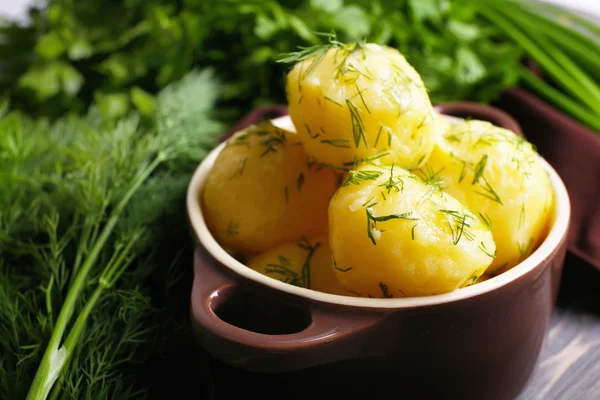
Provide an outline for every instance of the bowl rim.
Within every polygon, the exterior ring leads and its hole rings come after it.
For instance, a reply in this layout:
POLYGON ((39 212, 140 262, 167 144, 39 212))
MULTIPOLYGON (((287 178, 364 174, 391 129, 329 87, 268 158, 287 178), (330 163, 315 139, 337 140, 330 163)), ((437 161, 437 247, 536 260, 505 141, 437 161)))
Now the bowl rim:
MULTIPOLYGON (((422 307, 453 302, 484 294, 504 286, 514 281, 540 266, 551 257, 566 237, 570 219, 571 208, 569 196, 563 181, 551 165, 538 154, 538 158, 548 173, 554 190, 555 198, 554 219, 550 230, 544 240, 530 256, 509 270, 482 282, 447 293, 435 295, 388 299, 355 297, 331 294, 291 285, 265 275, 251 269, 226 252, 211 234, 205 222, 199 196, 210 171, 218 155, 228 142, 224 140, 208 154, 195 170, 188 187, 186 201, 188 217, 193 231, 201 245, 216 260, 239 276, 279 291, 319 302, 352 307, 390 309, 422 307)), ((451 123, 456 123, 461 118, 439 115, 451 123)), ((288 126, 284 116, 276 122, 281 126, 288 126)))

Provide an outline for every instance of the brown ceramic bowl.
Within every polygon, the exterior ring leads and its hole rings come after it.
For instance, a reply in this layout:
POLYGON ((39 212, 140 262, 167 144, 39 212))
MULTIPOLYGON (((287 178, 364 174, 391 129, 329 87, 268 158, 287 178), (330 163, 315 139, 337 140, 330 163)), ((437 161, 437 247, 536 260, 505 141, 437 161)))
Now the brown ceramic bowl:
MULTIPOLYGON (((301 385, 309 385, 314 398, 377 398, 390 396, 407 399, 512 399, 522 390, 534 370, 554 305, 563 264, 570 213, 570 202, 564 184, 551 166, 542 159, 555 189, 556 208, 551 229, 545 240, 530 257, 510 270, 488 280, 450 293, 425 297, 390 299, 360 298, 333 295, 293 286, 263 275, 245 266, 230 255, 217 243, 206 226, 199 200, 203 185, 217 156, 226 143, 221 143, 199 166, 190 183, 187 204, 190 222, 197 245, 195 256, 195 275, 191 298, 191 318, 201 344, 207 352, 225 363, 250 371, 279 376, 301 376, 301 385)), ((494 109, 472 109, 467 105, 459 110, 438 108, 442 113, 486 119, 516 130, 520 129, 512 119, 494 109)), ((280 398, 294 398, 297 390, 292 387, 280 398)))

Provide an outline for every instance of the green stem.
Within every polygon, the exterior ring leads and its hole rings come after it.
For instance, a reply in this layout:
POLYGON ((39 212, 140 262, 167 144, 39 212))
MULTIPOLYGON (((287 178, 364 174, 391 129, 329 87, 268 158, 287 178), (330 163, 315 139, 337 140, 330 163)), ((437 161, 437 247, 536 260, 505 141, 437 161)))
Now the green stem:
POLYGON ((589 92, 583 88, 581 84, 567 73, 560 65, 556 63, 527 36, 524 34, 510 22, 492 8, 488 8, 489 3, 481 3, 480 12, 510 36, 528 52, 530 56, 540 64, 547 72, 551 74, 562 87, 570 92, 591 108, 600 109, 600 98, 591 97, 589 92))
POLYGON ((521 72, 521 75, 527 85, 573 116, 597 131, 600 132, 600 117, 589 113, 582 105, 574 101, 562 93, 546 83, 533 74, 530 70, 523 68, 521 72))
POLYGON ((103 247, 107 241, 119 219, 120 215, 134 194, 161 162, 163 157, 158 156, 149 166, 139 173, 129 189, 113 211, 111 215, 85 261, 82 265, 68 292, 40 364, 37 370, 27 396, 26 400, 45 400, 64 366, 67 356, 64 346, 60 346, 63 337, 67 326, 74 312, 78 299, 86 284, 87 277, 92 267, 95 263, 103 247))
POLYGON ((569 54, 580 64, 585 64, 588 73, 593 74, 595 77, 600 78, 600 46, 596 43, 573 29, 567 27, 562 24, 542 15, 537 14, 524 7, 509 0, 504 2, 502 6, 511 10, 510 15, 514 18, 520 20, 520 24, 527 26, 534 30, 538 30, 559 45, 563 51, 569 54))
POLYGON ((529 36, 532 40, 538 44, 537 48, 542 52, 542 48, 547 53, 551 62, 555 62, 570 74, 572 78, 579 82, 580 86, 577 93, 583 91, 587 91, 589 95, 593 97, 598 106, 600 106, 600 87, 580 68, 564 53, 550 41, 547 38, 536 25, 532 26, 526 16, 523 18, 523 10, 521 7, 510 9, 511 1, 502 1, 500 5, 494 1, 488 3, 489 6, 496 7, 497 12, 504 15, 509 20, 513 20, 515 27, 520 26, 524 33, 529 36))

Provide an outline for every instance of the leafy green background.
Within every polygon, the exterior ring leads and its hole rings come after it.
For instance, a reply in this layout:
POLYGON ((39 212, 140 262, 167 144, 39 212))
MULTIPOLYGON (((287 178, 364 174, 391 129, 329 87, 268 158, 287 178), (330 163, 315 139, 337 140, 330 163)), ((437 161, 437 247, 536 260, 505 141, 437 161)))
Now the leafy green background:
POLYGON ((314 33, 335 31, 341 41, 362 39, 398 47, 421 74, 435 103, 464 99, 485 102, 492 100, 506 87, 515 84, 521 50, 506 39, 496 28, 480 19, 470 2, 442 0, 260 0, 251 1, 231 0, 113 0, 100 2, 91 0, 51 1, 47 12, 32 13, 33 28, 22 30, 9 25, 2 30, 2 36, 19 40, 4 40, 0 48, 0 59, 7 60, 0 71, 0 86, 10 92, 13 105, 34 113, 55 117, 67 111, 84 112, 91 102, 95 101, 104 115, 111 118, 121 117, 133 108, 149 117, 155 108, 155 94, 163 87, 181 78, 193 67, 213 66, 224 85, 220 97, 219 117, 228 122, 234 121, 256 105, 285 102, 283 79, 286 67, 275 62, 281 53, 292 51, 299 46, 319 43, 324 39, 314 33))

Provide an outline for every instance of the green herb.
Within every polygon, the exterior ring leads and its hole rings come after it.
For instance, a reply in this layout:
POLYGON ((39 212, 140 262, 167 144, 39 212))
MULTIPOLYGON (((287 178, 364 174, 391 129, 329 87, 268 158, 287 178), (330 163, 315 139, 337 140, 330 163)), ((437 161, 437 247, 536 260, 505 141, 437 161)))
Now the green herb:
POLYGON ((393 296, 388 292, 388 288, 387 285, 382 282, 380 282, 379 285, 379 287, 382 293, 383 298, 393 298, 393 296))
POLYGON ((480 218, 486 225, 490 230, 492 227, 492 221, 488 214, 486 213, 479 213, 480 218))
POLYGON ((334 147, 343 148, 351 148, 350 143, 349 145, 349 140, 343 139, 331 139, 327 140, 322 140, 320 141, 321 143, 328 144, 334 147))
POLYGON ((343 108, 343 105, 341 103, 337 102, 329 97, 325 96, 324 99, 338 106, 343 108))
POLYGON ((366 141, 365 129, 364 125, 360 111, 348 98, 346 104, 350 112, 355 147, 358 148, 362 139, 365 147, 369 147, 366 141))
POLYGON ((366 89, 360 90, 356 84, 355 87, 356 85, 357 94, 360 98, 366 110, 370 115, 371 113, 371 112, 366 103, 362 94, 366 89))
POLYGON ((377 147, 377 145, 379 141, 379 139, 383 129, 383 127, 381 124, 377 134, 375 142, 374 147, 377 147))
POLYGON ((411 229, 411 239, 414 240, 415 240, 415 230, 418 224, 419 223, 415 224, 414 224, 411 229))
POLYGON ((488 250, 483 242, 480 242, 479 246, 478 247, 484 254, 493 259, 495 259, 496 258, 497 250, 493 253, 492 253, 488 250))
POLYGON ((127 370, 144 361, 144 355, 155 357, 165 348, 165 328, 175 335, 174 324, 186 323, 185 318, 177 319, 151 289, 159 277, 159 291, 172 297, 172 288, 187 268, 181 251, 186 249, 185 213, 178 210, 187 189, 191 173, 209 149, 216 145, 216 137, 224 127, 210 119, 208 113, 218 91, 210 71, 190 73, 180 82, 159 93, 153 127, 142 126, 139 114, 117 121, 107 121, 95 107, 85 116, 69 116, 51 123, 32 119, 16 111, 10 111, 0 118, 0 153, 2 160, 0 199, 0 250, 3 254, 0 269, 0 346, 0 398, 39 399, 65 397, 83 399, 145 396, 145 390, 127 370))
POLYGON ((517 244, 520 257, 519 256, 519 261, 521 261, 525 260, 530 253, 534 242, 534 238, 530 237, 528 241, 525 243, 518 242, 517 244))
POLYGON ((482 177, 486 164, 487 164, 488 156, 487 154, 484 154, 476 165, 474 169, 474 176, 472 181, 472 185, 478 183, 480 178, 482 177))
POLYGON ((399 214, 392 214, 378 217, 373 214, 372 205, 366 207, 367 225, 367 234, 372 243, 376 245, 375 239, 371 231, 376 228, 377 222, 385 222, 396 219, 411 220, 415 221, 421 219, 415 216, 411 212, 399 214))
POLYGON ((307 238, 303 238, 297 245, 308 252, 307 256, 302 265, 302 270, 303 286, 307 288, 311 288, 311 276, 310 261, 314 254, 316 250, 320 247, 321 243, 317 241, 313 246, 307 238))
POLYGON ((230 222, 227 227, 225 233, 226 236, 233 237, 238 235, 239 233, 239 223, 235 222, 230 222))
POLYGON ((445 214, 450 217, 450 221, 448 223, 449 228, 452 234, 453 240, 453 244, 457 245, 463 236, 466 240, 472 241, 474 239, 474 235, 467 229, 471 227, 471 221, 473 217, 466 213, 455 210, 448 210, 442 209, 437 211, 445 214))
POLYGON ((342 184, 342 186, 346 186, 350 184, 353 184, 357 185, 362 183, 362 181, 369 180, 375 180, 379 178, 383 173, 383 172, 375 170, 360 170, 358 171, 354 170, 350 170, 347 177, 342 184))
POLYGON ((301 192, 303 186, 305 181, 304 174, 302 173, 301 172, 297 180, 297 186, 298 192, 301 192))
POLYGON ((383 151, 378 153, 373 156, 365 158, 362 159, 363 162, 371 162, 377 160, 390 154, 389 151, 383 151))
POLYGON ((229 179, 232 179, 239 176, 241 177, 243 174, 247 160, 248 157, 244 157, 240 163, 238 168, 235 172, 229 179))
POLYGON ((318 134, 313 135, 311 129, 308 124, 305 123, 305 125, 308 135, 313 139, 315 139, 319 137, 321 135, 317 133, 318 134))
POLYGON ((467 286, 471 286, 475 284, 479 278, 479 276, 475 273, 477 272, 473 272, 471 276, 469 278, 467 284, 467 286))
POLYGON ((399 177, 395 179, 394 176, 394 164, 391 165, 390 174, 388 180, 384 183, 378 186, 385 187, 385 189, 387 189, 388 196, 393 188, 396 192, 400 192, 404 190, 404 181, 399 177))

